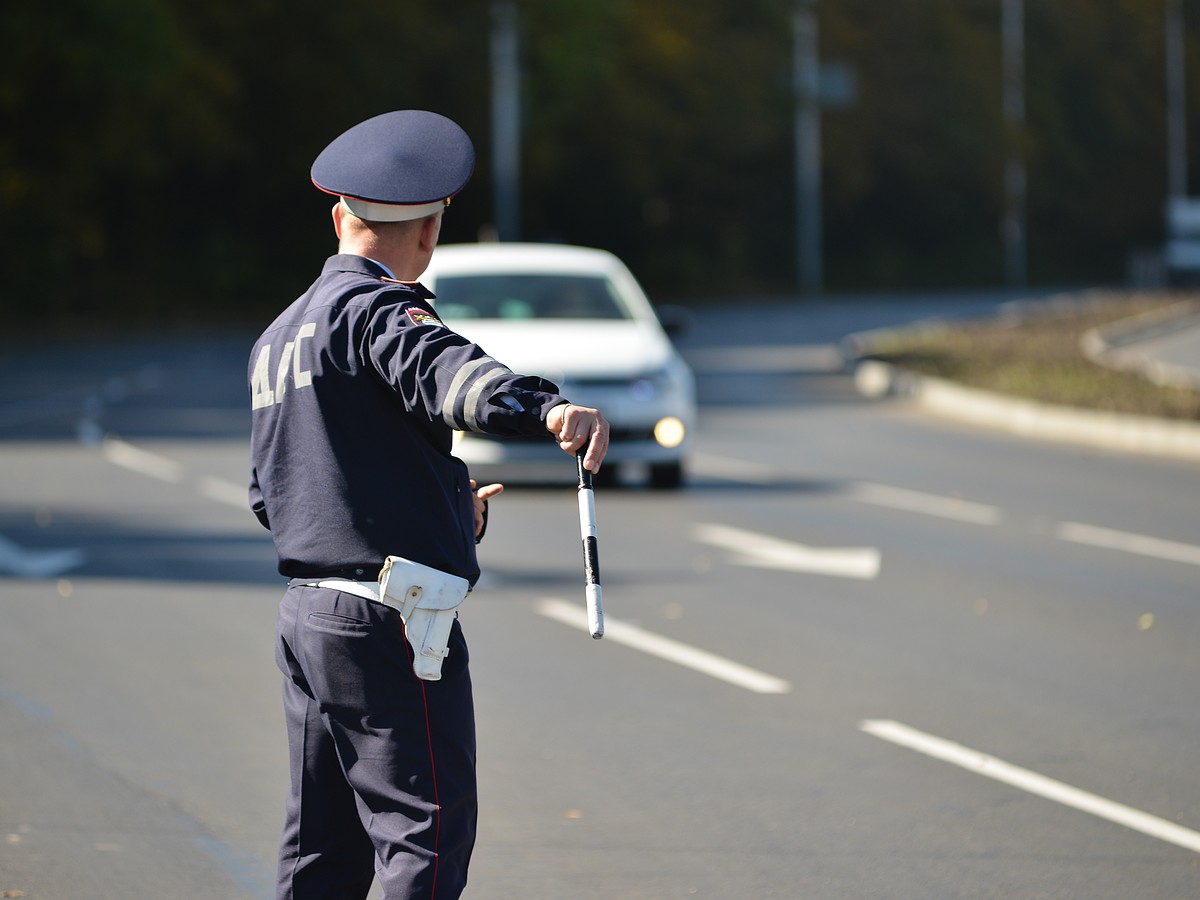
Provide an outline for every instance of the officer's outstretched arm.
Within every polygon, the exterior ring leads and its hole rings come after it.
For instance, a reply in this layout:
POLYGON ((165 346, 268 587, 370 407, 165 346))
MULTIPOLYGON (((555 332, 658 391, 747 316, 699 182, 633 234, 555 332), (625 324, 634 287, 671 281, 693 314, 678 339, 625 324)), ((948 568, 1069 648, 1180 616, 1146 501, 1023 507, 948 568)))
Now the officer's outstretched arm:
POLYGON ((584 466, 592 473, 598 472, 608 449, 609 439, 609 423, 598 410, 568 403, 552 407, 546 419, 546 426, 549 432, 555 436, 564 452, 573 456, 581 449, 585 447, 584 466))

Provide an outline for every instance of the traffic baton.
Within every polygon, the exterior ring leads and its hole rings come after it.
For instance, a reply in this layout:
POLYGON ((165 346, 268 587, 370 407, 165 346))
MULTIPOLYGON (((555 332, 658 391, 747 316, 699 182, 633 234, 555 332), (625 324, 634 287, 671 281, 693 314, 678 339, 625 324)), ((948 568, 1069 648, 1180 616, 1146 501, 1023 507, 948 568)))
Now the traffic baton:
POLYGON ((577 452, 577 462, 579 479, 578 490, 578 499, 586 581, 585 589, 589 627, 592 637, 597 640, 603 636, 604 628, 602 601, 602 589, 600 583, 596 529, 596 518, 592 474, 584 465, 584 450, 577 452))

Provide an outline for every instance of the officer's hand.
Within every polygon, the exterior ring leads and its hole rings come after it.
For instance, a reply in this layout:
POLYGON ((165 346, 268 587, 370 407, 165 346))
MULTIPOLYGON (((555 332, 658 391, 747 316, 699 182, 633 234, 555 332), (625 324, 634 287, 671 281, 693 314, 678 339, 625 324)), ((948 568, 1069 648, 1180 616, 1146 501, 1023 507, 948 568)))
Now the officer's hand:
POLYGON ((504 491, 504 485, 497 483, 478 487, 475 480, 471 479, 470 484, 473 491, 475 534, 477 538, 481 536, 486 523, 486 501, 504 491))
POLYGON ((546 427, 557 439, 561 448, 571 456, 585 446, 584 467, 594 473, 598 472, 608 449, 610 428, 608 422, 598 410, 567 403, 554 407, 547 416, 546 427))

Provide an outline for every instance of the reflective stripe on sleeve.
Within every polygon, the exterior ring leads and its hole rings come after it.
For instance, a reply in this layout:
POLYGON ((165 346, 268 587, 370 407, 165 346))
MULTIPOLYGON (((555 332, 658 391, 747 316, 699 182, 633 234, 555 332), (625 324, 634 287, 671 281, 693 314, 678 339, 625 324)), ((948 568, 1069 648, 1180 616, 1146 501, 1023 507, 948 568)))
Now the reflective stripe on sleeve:
POLYGON ((478 430, 478 405, 483 392, 488 384, 498 378, 511 373, 509 369, 489 356, 483 356, 467 363, 456 372, 445 398, 442 411, 443 420, 453 428, 460 430, 478 430), (461 402, 461 417, 457 412, 461 402))
POLYGON ((508 373, 510 371, 502 366, 498 369, 490 370, 475 381, 464 402, 464 414, 467 419, 468 429, 473 430, 478 430, 478 413, 480 398, 488 384, 508 373))

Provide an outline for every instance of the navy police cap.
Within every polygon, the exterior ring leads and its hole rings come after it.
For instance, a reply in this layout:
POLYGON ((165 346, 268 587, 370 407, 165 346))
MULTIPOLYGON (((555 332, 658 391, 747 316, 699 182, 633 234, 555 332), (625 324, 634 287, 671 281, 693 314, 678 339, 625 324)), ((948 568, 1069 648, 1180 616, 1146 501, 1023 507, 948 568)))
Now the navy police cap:
POLYGON ((475 150, 467 133, 452 120, 430 111, 402 110, 379 115, 353 126, 334 140, 317 156, 310 173, 315 187, 339 197, 351 213, 367 221, 400 221, 421 218, 440 210, 464 187, 474 170, 475 150))

